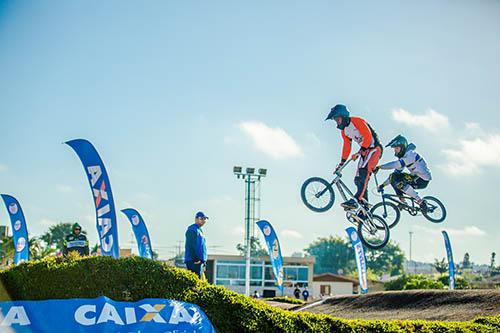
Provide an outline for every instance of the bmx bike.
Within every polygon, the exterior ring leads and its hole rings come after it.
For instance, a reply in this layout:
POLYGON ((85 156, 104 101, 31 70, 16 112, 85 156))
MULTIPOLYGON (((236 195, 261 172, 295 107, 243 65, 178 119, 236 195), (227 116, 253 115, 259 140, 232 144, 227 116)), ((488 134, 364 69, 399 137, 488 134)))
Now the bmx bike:
MULTIPOLYGON (((401 211, 407 211, 412 216, 417 216, 420 212, 428 221, 435 223, 440 223, 444 221, 447 214, 445 206, 438 198, 431 196, 425 196, 422 198, 428 207, 424 212, 417 203, 415 199, 406 195, 400 196, 393 194, 386 194, 383 189, 380 192, 382 201, 374 205, 371 209, 371 213, 378 215, 384 218, 390 229, 397 225, 401 217, 401 211)), ((378 190, 379 186, 377 178, 377 173, 374 173, 375 182, 378 190)))
MULTIPOLYGON (((319 177, 311 177, 304 182, 301 188, 301 198, 306 207, 315 212, 321 213, 329 210, 333 206, 335 199, 335 193, 333 187, 336 186, 342 198, 346 201, 350 198, 354 198, 354 195, 341 179, 342 177, 342 170, 355 158, 353 157, 346 162, 342 167, 335 171, 335 177, 331 182, 319 177)), ((372 213, 369 208, 358 202, 358 208, 351 210, 346 210, 346 216, 347 220, 356 226, 360 239, 365 246, 371 249, 381 249, 388 243, 390 236, 389 227, 382 217, 372 213)))

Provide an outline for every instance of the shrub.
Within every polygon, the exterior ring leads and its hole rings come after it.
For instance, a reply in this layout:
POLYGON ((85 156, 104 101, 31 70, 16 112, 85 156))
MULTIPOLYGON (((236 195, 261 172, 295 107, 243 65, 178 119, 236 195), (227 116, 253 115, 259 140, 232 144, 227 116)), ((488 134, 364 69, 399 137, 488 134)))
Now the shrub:
POLYGON ((296 304, 301 305, 305 303, 305 302, 299 299, 283 296, 276 296, 278 297, 266 298, 263 300, 278 302, 285 303, 296 304))
POLYGON ((5 300, 35 300, 65 298, 92 298, 104 295, 118 301, 135 301, 145 298, 165 298, 194 303, 200 306, 208 316, 218 332, 445 332, 498 332, 500 328, 500 317, 483 317, 470 322, 382 321, 349 320, 339 319, 330 316, 307 313, 296 313, 278 309, 264 303, 228 290, 219 286, 214 286, 199 280, 193 273, 172 267, 153 261, 136 257, 130 258, 114 259, 109 257, 66 258, 64 259, 48 258, 41 261, 27 262, 0 272, 0 280, 3 284, 4 289, 0 288, 0 299, 5 300))
POLYGON ((446 289, 443 283, 425 275, 411 275, 403 275, 394 280, 386 282, 384 285, 385 290, 403 290, 426 289, 446 289))
MULTIPOLYGON (((464 277, 460 276, 455 276, 455 289, 470 289, 470 283, 464 277)), ((447 286, 449 285, 449 275, 447 274, 439 277, 438 280, 439 281, 444 285, 447 286)))

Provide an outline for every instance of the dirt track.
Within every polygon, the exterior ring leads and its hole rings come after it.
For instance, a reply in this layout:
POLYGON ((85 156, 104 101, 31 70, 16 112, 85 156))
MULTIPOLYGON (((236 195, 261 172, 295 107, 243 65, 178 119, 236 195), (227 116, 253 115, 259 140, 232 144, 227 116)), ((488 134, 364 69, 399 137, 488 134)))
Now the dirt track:
POLYGON ((383 292, 365 295, 359 295, 335 297, 327 299, 321 304, 301 310, 307 312, 328 314, 337 317, 351 319, 411 319, 457 321, 464 321, 471 320, 479 316, 500 315, 500 290, 438 291, 417 290, 410 291, 383 292))

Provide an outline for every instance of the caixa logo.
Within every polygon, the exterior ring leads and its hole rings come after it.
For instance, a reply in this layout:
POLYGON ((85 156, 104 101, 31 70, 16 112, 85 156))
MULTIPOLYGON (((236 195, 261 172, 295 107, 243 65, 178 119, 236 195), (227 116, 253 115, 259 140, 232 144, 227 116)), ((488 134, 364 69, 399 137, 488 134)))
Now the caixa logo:
MULTIPOLYGON (((0 316, 0 327, 11 326, 15 325, 26 326, 31 324, 30 320, 23 306, 13 306, 9 307, 1 307, 0 316)), ((2 332, 4 331, 0 329, 2 332)))
POLYGON ((87 305, 82 305, 75 310, 74 318, 80 325, 89 326, 110 322, 119 325, 128 325, 140 322, 148 322, 160 324, 168 324, 193 323, 193 317, 181 303, 172 302, 170 306, 163 304, 145 304, 135 307, 131 307, 117 308, 111 304, 107 303, 99 310, 96 305, 89 304, 87 305))
POLYGON ((98 165, 94 166, 90 166, 86 169, 89 177, 93 193, 97 212, 97 220, 99 228, 99 234, 103 251, 108 252, 112 250, 114 240, 112 234, 108 232, 114 228, 113 221, 109 216, 111 209, 108 193, 108 188, 106 179, 101 180, 102 172, 101 166, 98 165))

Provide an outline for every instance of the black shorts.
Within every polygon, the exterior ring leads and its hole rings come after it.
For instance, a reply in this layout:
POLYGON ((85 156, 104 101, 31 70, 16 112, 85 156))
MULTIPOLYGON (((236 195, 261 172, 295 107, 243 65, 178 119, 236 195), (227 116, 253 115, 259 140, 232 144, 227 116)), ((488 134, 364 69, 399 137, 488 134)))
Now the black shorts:
POLYGON ((430 181, 429 180, 425 180, 415 175, 411 175, 407 173, 399 172, 398 173, 394 172, 391 176, 391 184, 395 188, 402 190, 406 185, 409 185, 415 189, 423 189, 427 187, 430 181))

